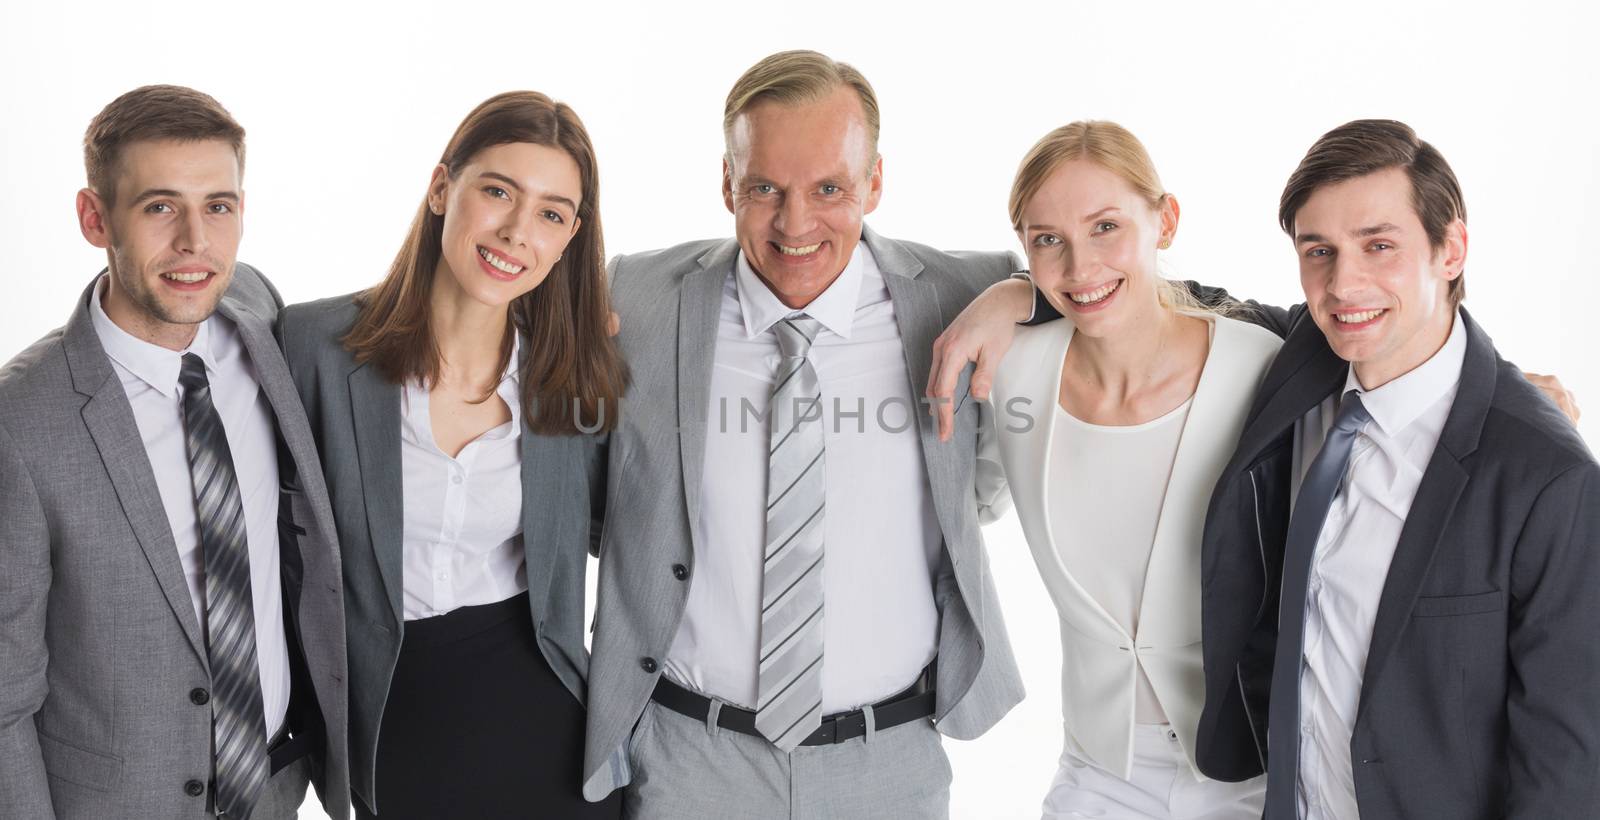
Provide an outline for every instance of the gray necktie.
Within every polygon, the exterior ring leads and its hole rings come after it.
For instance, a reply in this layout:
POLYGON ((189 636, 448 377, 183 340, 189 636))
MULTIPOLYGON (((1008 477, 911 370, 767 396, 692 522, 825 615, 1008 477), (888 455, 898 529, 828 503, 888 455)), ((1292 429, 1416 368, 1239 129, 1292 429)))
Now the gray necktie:
POLYGON ((769 409, 771 418, 756 728, 784 752, 790 752, 819 725, 821 714, 823 639, 823 539, 825 475, 823 426, 818 378, 807 355, 821 325, 812 318, 783 319, 774 326, 782 356, 769 409))
POLYGON ((234 467, 222 422, 213 404, 203 361, 193 353, 183 355, 179 381, 184 390, 182 408, 205 574, 205 627, 212 684, 211 699, 214 723, 214 802, 217 815, 232 818, 248 818, 269 773, 266 733, 257 660, 249 558, 244 513, 234 467))
POLYGON ((1264 820, 1293 820, 1298 817, 1297 778, 1300 737, 1300 686, 1307 591, 1310 570, 1326 516, 1346 474, 1354 443, 1361 428, 1371 419, 1356 390, 1345 393, 1331 429, 1303 478, 1289 525, 1284 559, 1278 633, 1272 678, 1268 722, 1269 767, 1264 820))

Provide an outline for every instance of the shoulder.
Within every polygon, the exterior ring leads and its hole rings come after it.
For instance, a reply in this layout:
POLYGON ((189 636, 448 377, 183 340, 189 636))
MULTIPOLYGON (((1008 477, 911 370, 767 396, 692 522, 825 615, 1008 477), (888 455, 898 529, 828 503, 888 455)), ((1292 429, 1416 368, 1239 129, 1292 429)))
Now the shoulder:
POLYGON ((42 408, 53 394, 71 389, 63 344, 64 328, 56 328, 0 366, 0 423, 25 422, 42 408))
POLYGON ((665 248, 628 254, 619 254, 613 257, 608 266, 614 281, 625 272, 629 275, 666 276, 679 279, 690 270, 694 269, 701 257, 734 241, 729 238, 692 241, 665 248))
POLYGON ((348 355, 343 348, 341 340, 354 324, 359 312, 357 292, 287 306, 280 311, 277 323, 278 335, 286 356, 292 364, 332 355, 342 359, 348 355))
POLYGON ((1212 318, 1215 324, 1215 343, 1217 348, 1231 355, 1271 361, 1283 344, 1283 339, 1271 331, 1255 323, 1219 315, 1212 318))
POLYGON ((980 290, 1022 268, 1014 254, 1005 252, 958 250, 941 250, 921 243, 880 237, 880 242, 887 246, 896 246, 921 263, 927 272, 959 279, 980 290))
POLYGON ((993 387, 999 400, 1030 393, 1036 389, 1035 381, 1042 378, 1054 380, 1059 372, 1064 348, 1074 328, 1069 321, 1057 321, 1033 326, 1018 326, 1011 346, 1006 352, 997 368, 993 387))
POLYGON ((266 276, 258 269, 242 261, 235 263, 229 290, 229 295, 271 321, 283 304, 281 296, 266 276))
POLYGON ((1573 424, 1540 390, 1528 382, 1516 366, 1496 357, 1495 388, 1480 440, 1480 448, 1488 449, 1499 458, 1518 461, 1551 477, 1567 472, 1576 467, 1594 467, 1595 459, 1573 424))

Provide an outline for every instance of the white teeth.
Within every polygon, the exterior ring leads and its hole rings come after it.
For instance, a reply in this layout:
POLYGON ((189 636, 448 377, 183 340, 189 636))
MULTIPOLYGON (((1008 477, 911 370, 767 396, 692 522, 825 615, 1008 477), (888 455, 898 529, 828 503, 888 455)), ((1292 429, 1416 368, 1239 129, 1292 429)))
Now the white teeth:
POLYGON ((801 256, 808 255, 817 251, 820 247, 821 243, 814 244, 802 247, 794 247, 778 245, 781 252, 786 255, 795 256, 801 256))
POLYGON ((195 283, 203 280, 210 274, 207 272, 196 272, 182 273, 170 272, 162 274, 163 278, 182 283, 195 283))
POLYGON ((480 256, 493 267, 508 274, 517 274, 524 268, 509 262, 494 254, 486 248, 479 247, 478 250, 480 256))
POLYGON ((1069 298, 1075 303, 1085 305, 1097 303, 1105 299, 1121 285, 1119 281, 1101 287, 1093 291, 1082 293, 1068 293, 1069 298))
POLYGON ((1355 313, 1333 314, 1335 319, 1342 323, 1362 323, 1374 319, 1386 311, 1383 309, 1376 309, 1355 313))

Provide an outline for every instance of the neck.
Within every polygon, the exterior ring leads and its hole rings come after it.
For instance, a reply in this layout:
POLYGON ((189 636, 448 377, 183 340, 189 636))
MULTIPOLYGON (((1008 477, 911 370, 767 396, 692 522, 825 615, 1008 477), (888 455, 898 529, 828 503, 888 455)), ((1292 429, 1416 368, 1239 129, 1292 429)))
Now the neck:
POLYGON ((466 386, 475 391, 488 392, 499 381, 502 344, 509 329, 509 306, 491 306, 475 300, 461 290, 449 269, 442 262, 435 274, 430 296, 430 327, 441 358, 441 383, 466 386))
POLYGON ((1178 317, 1174 311, 1158 305, 1150 314, 1125 323, 1116 333, 1105 337, 1091 337, 1076 333, 1072 341, 1068 365, 1080 378, 1118 401, 1139 393, 1146 387, 1160 379, 1163 351, 1171 351, 1170 339, 1177 330, 1178 317))
POLYGON ((1418 368, 1437 354, 1448 340, 1453 326, 1456 311, 1452 308, 1441 312, 1426 327, 1418 331, 1412 344, 1390 356, 1372 360, 1352 363, 1354 372, 1363 390, 1374 390, 1418 368))

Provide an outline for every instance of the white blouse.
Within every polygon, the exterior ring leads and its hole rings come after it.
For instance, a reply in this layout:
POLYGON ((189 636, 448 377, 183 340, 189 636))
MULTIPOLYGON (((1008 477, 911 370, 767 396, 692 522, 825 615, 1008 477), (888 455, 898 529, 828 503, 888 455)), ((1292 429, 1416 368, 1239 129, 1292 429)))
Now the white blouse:
MULTIPOLYGON (((1053 472, 1049 501, 1058 522, 1070 522, 1070 528, 1059 527, 1056 548, 1063 564, 1090 596, 1136 640, 1138 636, 1138 615, 1157 526, 1182 432, 1193 398, 1158 419, 1132 426, 1104 426, 1081 421, 1056 405, 1057 427, 1049 457, 1057 464, 1070 466, 1053 472)), ((1135 696, 1135 721, 1149 724, 1167 723, 1167 717, 1140 663, 1135 696)))
POLYGON ((520 341, 514 344, 510 363, 496 390, 511 410, 511 420, 488 431, 471 441, 453 459, 439 448, 432 433, 430 391, 414 381, 404 386, 401 411, 401 448, 403 479, 403 617, 408 621, 442 615, 460 607, 499 602, 527 590, 522 526, 521 444, 522 427, 519 380, 516 371, 520 341))

